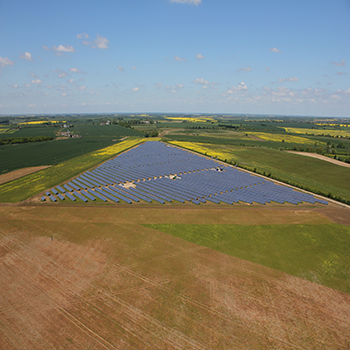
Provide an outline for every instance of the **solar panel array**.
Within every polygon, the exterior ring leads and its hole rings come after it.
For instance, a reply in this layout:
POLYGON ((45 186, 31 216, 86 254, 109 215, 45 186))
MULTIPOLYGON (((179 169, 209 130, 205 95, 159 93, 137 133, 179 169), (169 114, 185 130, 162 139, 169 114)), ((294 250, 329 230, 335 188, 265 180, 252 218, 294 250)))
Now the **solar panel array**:
MULTIPOLYGON (((157 141, 148 141, 104 163, 95 169, 84 173, 68 183, 50 190, 61 199, 68 198, 73 201, 79 199, 85 202, 93 201, 97 198, 104 201, 112 201, 118 203, 130 203, 140 201, 165 203, 175 201, 185 203, 186 201, 198 204, 207 202, 232 204, 240 202, 265 204, 271 202, 298 204, 302 202, 328 204, 327 202, 316 198, 312 195, 296 191, 288 187, 275 184, 271 181, 219 163, 215 160, 200 156, 179 148, 173 147, 157 141)), ((51 193, 47 192, 48 197, 52 200, 56 199, 51 193)))

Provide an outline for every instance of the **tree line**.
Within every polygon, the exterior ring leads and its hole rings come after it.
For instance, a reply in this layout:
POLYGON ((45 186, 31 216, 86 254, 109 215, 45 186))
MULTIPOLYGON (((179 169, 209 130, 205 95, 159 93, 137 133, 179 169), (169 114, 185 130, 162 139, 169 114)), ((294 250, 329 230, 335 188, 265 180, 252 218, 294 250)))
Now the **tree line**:
POLYGON ((19 144, 23 143, 36 142, 40 142, 52 140, 55 138, 51 136, 35 136, 33 137, 22 137, 8 138, 0 139, 0 145, 19 144))

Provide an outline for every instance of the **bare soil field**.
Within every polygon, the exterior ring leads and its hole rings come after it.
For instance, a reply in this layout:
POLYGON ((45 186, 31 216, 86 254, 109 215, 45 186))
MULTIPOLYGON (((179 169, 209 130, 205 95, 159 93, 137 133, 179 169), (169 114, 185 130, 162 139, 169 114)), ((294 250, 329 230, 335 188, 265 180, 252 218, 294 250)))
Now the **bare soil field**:
MULTIPOLYGON (((347 349, 350 342, 350 295, 300 279, 272 269, 214 251, 140 225, 144 223, 225 223, 248 224, 304 223, 312 224, 329 223, 336 207, 312 208, 305 206, 262 209, 253 207, 245 208, 147 208, 27 205, 0 206, 0 349, 155 349, 347 349)), ((350 210, 341 209, 338 220, 346 220, 350 210)))
POLYGON ((340 166, 346 167, 350 167, 350 164, 334 159, 315 153, 302 152, 292 151, 288 151, 286 152, 291 153, 301 155, 318 159, 326 161, 340 166))
POLYGON ((22 177, 50 167, 51 166, 38 166, 36 167, 30 167, 17 170, 1 175, 0 176, 0 185, 7 182, 17 179, 22 177))

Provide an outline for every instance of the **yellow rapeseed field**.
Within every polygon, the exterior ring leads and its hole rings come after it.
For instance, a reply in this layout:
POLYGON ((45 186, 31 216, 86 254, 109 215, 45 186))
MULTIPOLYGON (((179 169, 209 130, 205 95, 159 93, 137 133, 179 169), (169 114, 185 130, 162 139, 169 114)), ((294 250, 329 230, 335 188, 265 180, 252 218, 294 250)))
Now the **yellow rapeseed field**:
MULTIPOLYGON (((249 135, 255 136, 265 140, 268 141, 282 142, 282 140, 287 143, 305 144, 309 144, 313 143, 313 141, 307 138, 302 137, 298 136, 289 135, 281 134, 274 134, 259 132, 250 132, 249 135)), ((319 145, 322 142, 318 142, 319 145)))
POLYGON ((173 120, 174 121, 180 121, 197 122, 205 122, 209 121, 211 122, 216 120, 212 119, 214 118, 208 117, 202 116, 204 117, 166 117, 165 119, 173 120))
MULTIPOLYGON (((112 156, 124 150, 134 146, 140 143, 149 140, 146 138, 139 138, 137 139, 129 139, 116 144, 102 149, 94 152, 90 155, 95 156, 112 156)), ((156 139, 151 139, 154 140, 156 139)))
POLYGON ((346 127, 350 127, 350 125, 346 124, 338 124, 322 123, 315 123, 315 125, 324 126, 335 126, 346 127))
POLYGON ((291 128, 283 127, 283 129, 287 132, 297 134, 307 134, 322 135, 341 136, 346 137, 350 137, 350 129, 349 131, 345 130, 329 130, 313 129, 295 128, 291 128))
POLYGON ((35 121, 27 122, 19 123, 19 125, 30 125, 41 124, 48 123, 49 122, 53 124, 58 123, 64 123, 67 121, 58 121, 52 120, 54 121, 35 121))
POLYGON ((222 149, 218 148, 209 148, 198 143, 187 142, 177 141, 169 141, 169 143, 173 144, 180 147, 204 154, 208 156, 216 157, 221 160, 230 159, 232 158, 232 153, 228 152, 224 152, 222 149))

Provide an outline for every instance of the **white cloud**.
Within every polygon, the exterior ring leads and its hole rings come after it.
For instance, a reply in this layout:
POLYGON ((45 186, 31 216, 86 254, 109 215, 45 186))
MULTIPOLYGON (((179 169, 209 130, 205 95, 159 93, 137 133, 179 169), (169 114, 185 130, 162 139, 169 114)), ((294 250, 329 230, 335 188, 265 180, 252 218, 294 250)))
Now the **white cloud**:
POLYGON ((65 45, 59 45, 58 47, 54 46, 53 45, 53 50, 60 52, 75 52, 75 50, 72 46, 68 45, 64 46, 65 45))
POLYGON ((72 72, 77 73, 82 73, 82 71, 74 67, 75 68, 72 68, 68 69, 72 72))
POLYGON ((4 57, 0 57, 0 67, 4 67, 9 65, 13 66, 11 65, 14 65, 14 61, 12 61, 6 57, 2 58, 4 57))
POLYGON ((179 62, 182 62, 187 60, 185 58, 181 58, 178 56, 174 56, 174 59, 179 62))
POLYGON ((29 52, 25 52, 25 53, 20 55, 19 57, 22 59, 30 61, 33 61, 32 56, 29 52))
POLYGON ((198 60, 204 59, 206 57, 204 56, 200 53, 195 56, 197 59, 198 60))
POLYGON ((134 66, 132 66, 131 69, 135 70, 138 69, 134 66))
POLYGON ((131 89, 131 91, 136 92, 140 90, 138 87, 135 87, 131 89))
POLYGON ((205 85, 203 85, 202 88, 202 89, 206 90, 204 89, 208 89, 209 88, 205 85))
POLYGON ((78 87, 78 90, 85 90, 86 88, 86 86, 82 86, 78 87))
POLYGON ((64 92, 60 95, 62 96, 66 96, 68 95, 64 92))
POLYGON ((340 75, 347 75, 347 73, 345 72, 338 72, 335 74, 340 75))
POLYGON ((272 48, 268 50, 275 53, 281 53, 280 49, 279 51, 276 47, 272 48))
POLYGON ((287 78, 283 79, 279 78, 278 79, 277 83, 290 82, 295 82, 300 80, 296 77, 291 77, 293 78, 287 78))
POLYGON ((108 47, 109 40, 108 39, 97 34, 97 37, 93 43, 95 45, 91 47, 94 48, 96 47, 100 49, 107 49, 108 47))
POLYGON ((10 85, 10 88, 18 88, 19 87, 18 84, 13 84, 15 85, 10 85))
POLYGON ((32 85, 29 84, 25 84, 23 85, 28 88, 32 85))
POLYGON ((77 38, 80 39, 82 39, 84 37, 85 38, 89 38, 89 35, 85 33, 80 33, 82 34, 77 34, 77 38))
POLYGON ((45 50, 50 50, 49 47, 48 47, 45 45, 44 44, 42 48, 45 50))
POLYGON ((270 69, 271 68, 267 67, 266 66, 265 71, 270 71, 270 69))
POLYGON ((228 89, 225 93, 232 94, 237 93, 242 90, 246 90, 248 89, 245 83, 243 82, 242 82, 237 85, 239 86, 232 87, 228 89))
POLYGON ((100 93, 98 93, 90 91, 89 94, 94 95, 100 95, 100 93))
POLYGON ((37 105, 33 104, 29 104, 28 107, 35 107, 37 105))
POLYGON ((39 79, 34 79, 30 82, 33 84, 40 84, 43 82, 39 79))
POLYGON ((56 69, 55 72, 56 73, 57 73, 59 78, 62 78, 68 75, 69 74, 64 71, 60 69, 56 69))
POLYGON ((246 67, 248 68, 242 68, 238 70, 240 71, 247 71, 247 72, 252 70, 250 66, 246 67))
POLYGON ((124 72, 125 71, 123 67, 119 65, 117 66, 119 70, 120 71, 124 72))
POLYGON ((173 86, 166 86, 164 87, 165 91, 173 93, 177 93, 179 90, 184 88, 184 85, 182 84, 177 84, 173 86))
POLYGON ((331 98, 336 100, 340 100, 342 98, 338 95, 333 94, 332 96, 331 94, 331 98))
POLYGON ((72 84, 74 82, 73 77, 71 80, 70 78, 67 82, 72 84))
POLYGON ((346 64, 345 60, 344 59, 340 62, 333 62, 332 60, 332 64, 336 65, 337 66, 345 66, 346 64))
POLYGON ((193 81, 195 84, 205 85, 206 83, 207 85, 210 84, 209 81, 202 78, 198 78, 193 81))
POLYGON ((161 88, 163 84, 159 82, 158 82, 154 84, 157 89, 161 88))
MULTIPOLYGON (((98 34, 95 40, 91 41, 84 40, 83 43, 83 44, 87 46, 91 46, 91 48, 108 49, 109 40, 105 37, 103 37, 98 34)), ((83 33, 84 34, 77 34, 77 38, 80 39, 85 38, 89 38, 89 36, 88 35, 83 33)))
POLYGON ((170 0, 171 3, 175 3, 188 4, 195 5, 197 6, 202 3, 202 0, 170 0))

